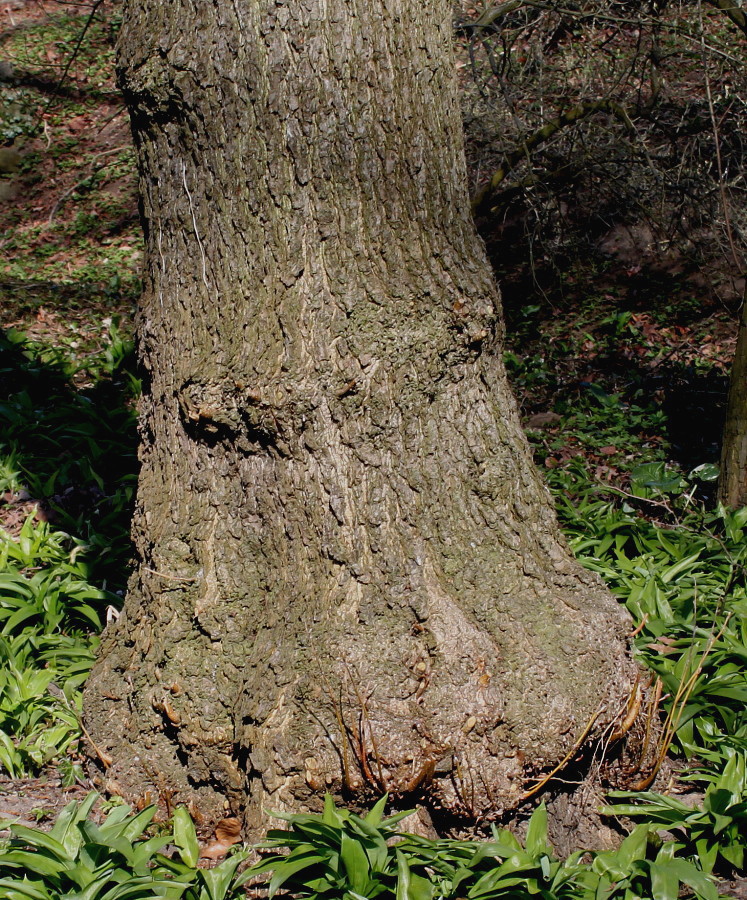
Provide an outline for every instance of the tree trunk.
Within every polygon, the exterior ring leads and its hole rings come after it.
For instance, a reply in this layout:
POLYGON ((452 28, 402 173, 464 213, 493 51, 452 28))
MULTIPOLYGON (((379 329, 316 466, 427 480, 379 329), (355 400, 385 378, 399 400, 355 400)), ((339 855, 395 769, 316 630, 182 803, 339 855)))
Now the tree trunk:
POLYGON ((148 265, 139 323, 139 346, 148 381, 141 407, 142 465, 134 530, 137 558, 123 614, 107 631, 85 695, 85 725, 104 756, 110 755, 109 788, 194 800, 207 815, 244 810, 250 830, 261 827, 262 810, 306 806, 322 790, 355 796, 384 791, 474 820, 517 805, 530 777, 562 759, 595 715, 597 733, 623 711, 632 680, 624 639, 626 618, 595 577, 579 569, 560 540, 549 496, 532 464, 502 367, 499 302, 491 273, 469 215, 448 6, 443 0, 329 0, 325 3, 276 0, 126 0, 119 50, 119 74, 131 114, 139 162, 148 265))
POLYGON ((719 499, 724 506, 737 509, 747 506, 747 289, 742 304, 734 358, 731 370, 726 417, 723 431, 719 485, 719 499))

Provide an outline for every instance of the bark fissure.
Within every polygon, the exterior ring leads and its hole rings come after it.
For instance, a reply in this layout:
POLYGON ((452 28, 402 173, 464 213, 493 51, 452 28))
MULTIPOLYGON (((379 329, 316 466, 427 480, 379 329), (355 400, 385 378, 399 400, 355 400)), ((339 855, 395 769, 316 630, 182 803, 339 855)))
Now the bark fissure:
POLYGON ((138 560, 122 616, 107 632, 86 695, 86 725, 114 759, 109 778, 128 794, 157 778, 219 815, 226 800, 258 829, 263 809, 308 804, 319 791, 416 793, 432 806, 483 819, 519 803, 527 767, 550 767, 563 757, 593 709, 606 700, 600 724, 613 718, 630 688, 623 615, 598 581, 573 563, 558 534, 550 499, 531 462, 500 360, 502 329, 497 291, 469 215, 446 7, 437 0, 282 2, 157 3, 126 1, 118 70, 131 112, 139 160, 148 263, 138 331, 149 386, 142 405, 142 467, 134 532, 138 560), (109 697, 130 695, 128 716, 109 697))

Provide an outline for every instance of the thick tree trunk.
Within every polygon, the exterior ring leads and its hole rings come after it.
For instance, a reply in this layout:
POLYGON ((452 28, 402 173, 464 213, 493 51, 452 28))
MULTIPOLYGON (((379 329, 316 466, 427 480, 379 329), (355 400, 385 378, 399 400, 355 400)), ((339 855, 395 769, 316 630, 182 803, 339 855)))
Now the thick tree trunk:
POLYGON ((631 686, 622 612, 596 579, 575 565, 559 537, 549 497, 532 465, 500 360, 501 330, 496 289, 469 215, 446 2, 398 0, 214 0, 128 0, 119 48, 120 77, 130 109, 139 157, 148 264, 139 328, 140 349, 149 380, 142 408, 142 467, 134 532, 138 559, 122 617, 108 631, 85 697, 85 724, 102 752, 113 757, 108 778, 127 794, 175 791, 181 801, 192 795, 208 814, 245 807, 249 828, 258 828, 263 808, 301 806, 323 789, 352 794, 388 790, 473 819, 516 805, 531 774, 560 761, 596 713, 599 729, 620 714, 631 686))

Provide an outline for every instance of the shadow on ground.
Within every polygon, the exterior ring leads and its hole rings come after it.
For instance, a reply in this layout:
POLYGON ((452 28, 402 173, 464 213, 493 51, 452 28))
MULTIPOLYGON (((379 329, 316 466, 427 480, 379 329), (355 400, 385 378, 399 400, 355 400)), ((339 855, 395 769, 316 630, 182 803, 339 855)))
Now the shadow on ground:
POLYGON ((30 514, 88 544, 93 578, 111 591, 123 590, 130 553, 128 533, 137 475, 135 394, 137 389, 131 343, 118 339, 87 360, 84 369, 71 363, 69 356, 11 329, 0 332, 0 398, 0 454, 0 524, 13 534, 30 514), (83 372, 87 388, 74 387, 83 372))

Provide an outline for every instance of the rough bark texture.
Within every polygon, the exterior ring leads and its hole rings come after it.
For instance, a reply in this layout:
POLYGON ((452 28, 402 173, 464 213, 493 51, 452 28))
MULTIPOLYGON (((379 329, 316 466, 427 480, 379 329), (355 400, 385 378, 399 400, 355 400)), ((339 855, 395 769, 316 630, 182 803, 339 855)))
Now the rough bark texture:
POLYGON ((747 292, 746 290, 741 312, 734 359, 732 365, 726 416, 722 440, 721 467, 719 485, 719 499, 726 507, 737 508, 747 506, 747 292))
POLYGON ((621 611, 595 578, 581 571, 560 542, 549 497, 532 465, 500 360, 501 330, 497 291, 469 215, 447 4, 437 0, 169 0, 127 0, 119 50, 120 79, 129 105, 139 157, 148 266, 139 326, 140 351, 150 380, 142 406, 142 467, 134 532, 138 559, 122 617, 107 632, 85 696, 85 723, 100 749, 112 757, 109 780, 130 796, 152 789, 194 799, 211 816, 230 804, 256 830, 264 809, 299 807, 324 789, 356 795, 384 789, 476 820, 516 805, 531 773, 558 763, 596 712, 600 728, 621 713, 631 686, 621 611))

